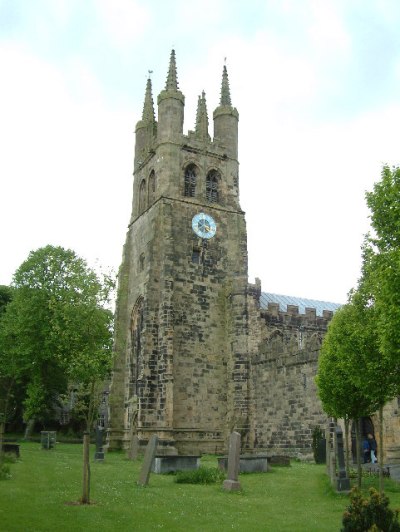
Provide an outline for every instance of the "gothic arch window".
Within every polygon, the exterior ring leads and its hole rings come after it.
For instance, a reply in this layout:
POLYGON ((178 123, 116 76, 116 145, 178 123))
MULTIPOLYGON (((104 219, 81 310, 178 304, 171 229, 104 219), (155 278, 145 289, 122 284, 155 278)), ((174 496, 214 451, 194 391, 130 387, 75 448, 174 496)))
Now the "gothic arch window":
POLYGON ((143 179, 140 184, 139 193, 139 214, 141 214, 146 208, 146 181, 143 179))
POLYGON ((143 381, 143 371, 142 336, 144 321, 144 310, 143 299, 141 296, 137 301, 133 309, 131 318, 130 337, 131 343, 130 347, 129 366, 128 370, 129 378, 129 382, 128 399, 134 396, 139 396, 140 392, 140 385, 143 381))
POLYGON ((145 261, 145 254, 143 253, 142 252, 139 258, 139 270, 141 273, 144 269, 145 261))
POLYGON ((148 195, 149 199, 149 204, 151 204, 153 203, 155 199, 156 183, 156 179, 154 170, 152 170, 149 177, 149 191, 148 195))
POLYGON ((215 170, 211 170, 207 175, 206 182, 206 199, 210 202, 217 203, 219 199, 218 187, 220 178, 220 174, 215 170))
POLYGON ((308 351, 313 352, 317 352, 319 351, 321 347, 322 341, 321 335, 318 333, 314 333, 308 340, 306 344, 306 347, 308 351))
POLYGON ((195 197, 196 189, 196 184, 197 170, 195 165, 191 164, 186 168, 184 178, 184 196, 189 197, 195 197))
POLYGON ((269 340, 270 351, 272 355, 276 355, 274 356, 281 355, 283 352, 283 335, 281 331, 276 329, 271 334, 269 340))

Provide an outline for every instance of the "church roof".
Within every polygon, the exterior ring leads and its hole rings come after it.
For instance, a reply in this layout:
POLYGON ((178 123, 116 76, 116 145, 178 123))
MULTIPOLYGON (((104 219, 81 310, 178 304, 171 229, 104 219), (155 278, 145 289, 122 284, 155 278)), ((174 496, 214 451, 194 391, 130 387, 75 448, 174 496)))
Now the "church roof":
POLYGON ((341 304, 297 297, 291 296, 281 295, 264 292, 262 292, 260 298, 260 305, 262 309, 267 309, 269 303, 278 303, 280 312, 286 312, 288 304, 298 306, 300 314, 305 314, 305 308, 316 308, 316 316, 322 316, 324 310, 326 310, 334 312, 342 306, 341 304))

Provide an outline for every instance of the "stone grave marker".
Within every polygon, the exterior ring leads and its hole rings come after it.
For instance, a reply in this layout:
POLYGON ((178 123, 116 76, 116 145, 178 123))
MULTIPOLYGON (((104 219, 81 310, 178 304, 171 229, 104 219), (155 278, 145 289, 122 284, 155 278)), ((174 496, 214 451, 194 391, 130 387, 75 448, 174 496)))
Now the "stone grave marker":
POLYGON ((158 442, 158 438, 156 435, 152 435, 147 445, 144 457, 143 463, 138 482, 139 485, 144 486, 148 484, 150 473, 155 455, 157 447, 158 442))
POLYGON ((97 426, 96 429, 96 450, 94 458, 97 461, 102 461, 104 460, 103 439, 103 435, 104 431, 103 427, 97 426))
POLYGON ((336 488, 338 492, 350 490, 350 480, 347 476, 345 467, 344 450, 343 433, 341 427, 337 425, 336 430, 336 446, 338 465, 338 470, 336 488))
POLYGON ((223 488, 228 491, 234 491, 242 489, 240 483, 238 480, 239 469, 240 459, 240 440, 241 438, 239 432, 232 432, 230 437, 229 448, 228 460, 227 473, 227 479, 223 483, 223 488))

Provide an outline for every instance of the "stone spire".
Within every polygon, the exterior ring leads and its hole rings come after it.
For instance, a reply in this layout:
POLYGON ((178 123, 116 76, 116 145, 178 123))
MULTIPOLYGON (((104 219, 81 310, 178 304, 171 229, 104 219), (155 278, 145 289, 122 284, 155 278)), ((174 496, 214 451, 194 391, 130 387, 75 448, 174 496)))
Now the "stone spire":
POLYGON ((169 69, 168 72, 165 90, 170 91, 178 91, 177 71, 176 66, 175 50, 173 49, 172 49, 170 57, 169 69))
POLYGON ((149 123, 149 122, 154 123, 155 119, 154 104, 152 94, 152 83, 149 75, 149 77, 147 80, 145 96, 143 109, 142 116, 142 121, 149 123))
POLYGON ((202 91, 202 95, 198 97, 198 102, 196 118, 196 124, 195 128, 196 136, 202 139, 209 139, 208 130, 208 124, 209 126, 205 93, 206 92, 202 91))
POLYGON ((221 89, 220 102, 220 106, 231 106, 231 100, 229 83, 227 69, 226 65, 224 65, 223 70, 221 89))
POLYGON ((175 55, 175 50, 171 51, 168 73, 165 88, 158 96, 157 100, 158 104, 158 114, 157 137, 160 142, 173 140, 177 142, 183 132, 184 110, 184 96, 178 87, 176 62, 175 55))
POLYGON ((238 123, 239 115, 237 109, 232 107, 227 69, 224 63, 219 106, 215 109, 213 114, 214 124, 214 141, 217 140, 226 150, 226 155, 231 158, 237 161, 238 151, 238 123))
POLYGON ((147 153, 151 150, 157 130, 157 123, 155 119, 154 104, 152 94, 152 83, 150 77, 151 70, 147 81, 142 116, 141 120, 136 125, 135 132, 136 136, 135 147, 135 168, 143 161, 147 153))

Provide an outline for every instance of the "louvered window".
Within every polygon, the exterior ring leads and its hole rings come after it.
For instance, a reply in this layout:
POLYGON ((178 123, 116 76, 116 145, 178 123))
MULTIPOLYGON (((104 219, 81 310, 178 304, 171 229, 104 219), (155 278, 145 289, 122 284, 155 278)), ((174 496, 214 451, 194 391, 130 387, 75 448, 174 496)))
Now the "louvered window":
POLYGON ((206 183, 206 198, 208 201, 217 203, 219 199, 218 190, 219 175, 218 172, 214 171, 209 172, 207 176, 206 183))
POLYGON ((184 191, 184 195, 188 197, 195 197, 196 189, 196 166, 192 165, 188 167, 187 168, 185 172, 184 191))

